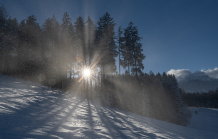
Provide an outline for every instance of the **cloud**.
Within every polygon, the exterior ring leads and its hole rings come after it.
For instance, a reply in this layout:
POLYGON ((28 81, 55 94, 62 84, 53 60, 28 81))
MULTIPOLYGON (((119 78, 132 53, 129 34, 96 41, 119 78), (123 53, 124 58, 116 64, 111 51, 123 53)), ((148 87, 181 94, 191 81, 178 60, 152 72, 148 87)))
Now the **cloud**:
POLYGON ((171 70, 166 73, 168 74, 174 74, 176 78, 181 77, 192 76, 199 77, 197 76, 207 75, 212 78, 217 78, 218 80, 218 68, 214 68, 213 70, 209 69, 210 70, 204 70, 192 72, 188 69, 180 69, 174 70, 176 69, 171 69, 171 70))
POLYGON ((191 74, 192 72, 188 69, 180 69, 174 70, 176 69, 172 69, 166 73, 169 74, 174 74, 177 79, 179 76, 187 76, 191 74))
POLYGON ((218 68, 214 68, 212 71, 211 69, 207 70, 203 71, 205 70, 201 70, 201 71, 206 73, 209 77, 216 78, 218 78, 218 68))

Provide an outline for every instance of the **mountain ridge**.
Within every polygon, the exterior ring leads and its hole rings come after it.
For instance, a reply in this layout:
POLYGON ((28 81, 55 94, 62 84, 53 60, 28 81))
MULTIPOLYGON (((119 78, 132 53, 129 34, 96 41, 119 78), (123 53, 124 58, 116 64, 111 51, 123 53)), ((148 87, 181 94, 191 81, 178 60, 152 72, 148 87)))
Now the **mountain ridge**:
POLYGON ((191 92, 189 93, 198 92, 208 92, 210 90, 216 90, 214 89, 218 88, 218 79, 216 78, 209 77, 208 75, 204 74, 189 74, 185 76, 184 75, 178 76, 177 79, 180 89, 181 88, 185 90, 185 92, 191 92))

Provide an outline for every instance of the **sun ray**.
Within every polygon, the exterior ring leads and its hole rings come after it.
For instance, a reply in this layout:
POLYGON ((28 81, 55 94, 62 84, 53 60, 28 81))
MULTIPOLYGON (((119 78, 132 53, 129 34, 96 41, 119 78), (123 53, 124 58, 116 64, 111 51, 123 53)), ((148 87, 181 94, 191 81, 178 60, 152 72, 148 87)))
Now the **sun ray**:
POLYGON ((79 80, 78 82, 80 82, 84 77, 83 75, 79 80))

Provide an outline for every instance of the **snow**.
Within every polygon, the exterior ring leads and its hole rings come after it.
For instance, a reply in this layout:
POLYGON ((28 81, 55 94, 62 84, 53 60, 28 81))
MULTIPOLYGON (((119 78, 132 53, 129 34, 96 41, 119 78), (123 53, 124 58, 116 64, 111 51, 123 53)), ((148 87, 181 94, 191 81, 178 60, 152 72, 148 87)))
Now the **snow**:
POLYGON ((39 84, 29 82, 6 76, 0 75, 0 138, 61 138, 106 138, 161 138, 159 139, 168 138, 185 138, 190 139, 194 138, 199 139, 208 138, 212 139, 218 138, 218 109, 196 108, 190 108, 193 114, 190 125, 187 127, 174 124, 154 119, 141 116, 111 108, 100 106, 91 102, 86 99, 80 99, 71 93, 66 93, 56 90, 52 90, 48 88, 40 86, 39 84), (196 110, 199 114, 194 114, 196 110))
POLYGON ((197 108, 193 107, 189 109, 193 112, 191 113, 193 113, 190 125, 188 126, 190 127, 202 130, 210 131, 211 132, 215 132, 215 134, 218 130, 218 109, 210 108, 197 108), (197 111, 197 114, 195 114, 195 111, 197 111))

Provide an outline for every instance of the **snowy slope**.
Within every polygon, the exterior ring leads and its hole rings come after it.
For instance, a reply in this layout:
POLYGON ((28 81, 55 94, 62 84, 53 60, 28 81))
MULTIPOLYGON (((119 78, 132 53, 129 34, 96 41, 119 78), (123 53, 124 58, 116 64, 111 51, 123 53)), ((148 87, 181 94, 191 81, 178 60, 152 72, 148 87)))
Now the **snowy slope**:
POLYGON ((210 108, 199 108, 191 107, 190 109, 192 112, 193 113, 190 125, 188 126, 190 127, 202 130, 204 130, 212 132, 218 132, 218 109, 210 108), (195 111, 197 111, 197 114, 195 114, 195 111))
POLYGON ((190 126, 188 127, 181 126, 141 116, 111 108, 98 106, 87 100, 77 98, 71 94, 64 94, 59 91, 50 89, 39 85, 5 76, 0 75, 0 139, 11 138, 57 138, 94 138, 163 138, 194 138, 198 139, 205 138, 218 138, 218 123, 213 121, 218 121, 218 110, 199 108, 201 109, 191 108, 192 111, 198 110, 198 115, 193 115, 190 126))

